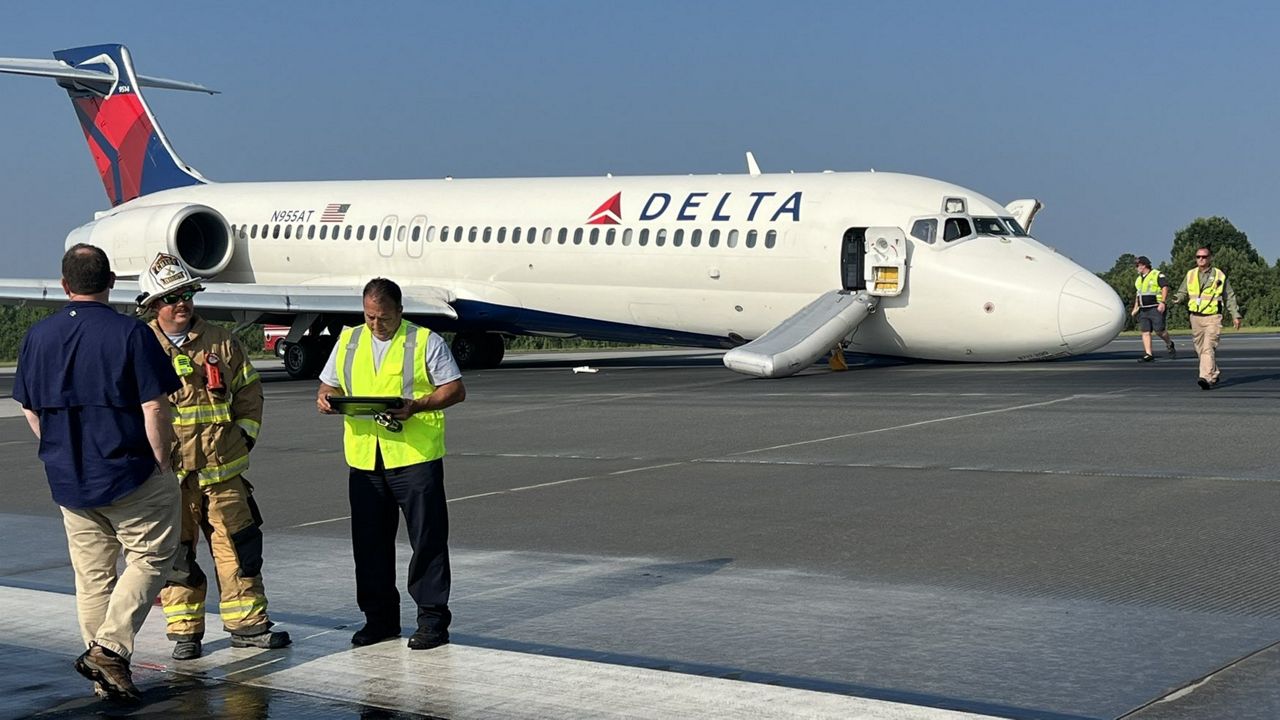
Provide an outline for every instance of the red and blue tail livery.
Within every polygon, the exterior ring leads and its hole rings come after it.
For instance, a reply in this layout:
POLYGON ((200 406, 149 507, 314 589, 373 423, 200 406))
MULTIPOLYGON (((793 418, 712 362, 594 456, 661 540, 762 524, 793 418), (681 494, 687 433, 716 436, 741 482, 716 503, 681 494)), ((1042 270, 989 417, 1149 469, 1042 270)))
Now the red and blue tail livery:
POLYGON ((59 80, 70 96, 109 199, 114 206, 152 192, 203 183, 204 178, 183 163, 169 145, 142 96, 128 50, 120 44, 74 48, 55 52, 54 58, 74 68, 108 75, 111 80, 92 81, 67 79, 59 80))
POLYGON ((128 49, 118 43, 68 49, 55 52, 54 57, 67 70, 53 75, 70 96, 110 202, 114 207, 140 196, 163 190, 205 183, 205 178, 180 160, 164 135, 140 92, 140 84, 166 86, 161 83, 138 82, 128 49))

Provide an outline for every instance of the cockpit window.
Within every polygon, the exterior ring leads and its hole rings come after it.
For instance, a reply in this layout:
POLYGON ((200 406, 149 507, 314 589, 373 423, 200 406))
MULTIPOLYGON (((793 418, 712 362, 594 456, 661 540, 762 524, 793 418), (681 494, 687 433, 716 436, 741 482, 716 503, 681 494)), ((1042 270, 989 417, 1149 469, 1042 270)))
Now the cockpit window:
POLYGON ((975 232, 981 235, 1008 235, 1009 231, 1000 219, 993 217, 974 217, 975 232))
POLYGON ((973 233, 968 218, 950 217, 945 222, 943 238, 944 242, 952 242, 967 237, 973 233))
POLYGON ((936 243, 938 220, 930 218, 917 220, 913 223, 911 231, 912 236, 924 242, 931 244, 936 243))
POLYGON ((1011 217, 1003 217, 1002 219, 1009 228, 1014 236, 1028 236, 1029 234, 1023 229, 1015 218, 1011 217))

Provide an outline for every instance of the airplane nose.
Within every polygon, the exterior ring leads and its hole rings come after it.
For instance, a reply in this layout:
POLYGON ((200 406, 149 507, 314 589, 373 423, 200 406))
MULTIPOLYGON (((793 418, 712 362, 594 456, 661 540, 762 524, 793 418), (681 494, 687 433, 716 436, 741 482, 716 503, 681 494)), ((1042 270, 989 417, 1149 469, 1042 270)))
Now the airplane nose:
POLYGON ((1086 353, 1106 345, 1118 335, 1124 325, 1124 310, 1122 302, 1114 290, 1094 274, 1087 271, 1081 271, 1068 279, 1061 292, 1059 300, 1059 326, 1063 340, 1072 354, 1086 353))

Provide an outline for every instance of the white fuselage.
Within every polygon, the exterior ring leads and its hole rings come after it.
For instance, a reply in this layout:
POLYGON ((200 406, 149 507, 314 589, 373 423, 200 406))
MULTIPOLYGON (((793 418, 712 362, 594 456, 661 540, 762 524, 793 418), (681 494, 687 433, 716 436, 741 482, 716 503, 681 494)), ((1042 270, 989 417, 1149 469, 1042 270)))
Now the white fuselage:
MULTIPOLYGON (((725 346, 762 335, 822 293, 843 287, 842 244, 848 229, 893 225, 910 234, 914 221, 925 216, 945 222, 944 198, 963 198, 967 217, 1008 218, 1009 212, 990 199, 964 188, 925 178, 886 172, 709 176, 237 183, 200 185, 148 194, 103 215, 159 204, 197 203, 217 210, 234 229, 235 254, 217 282, 283 285, 360 285, 373 276, 386 276, 405 286, 443 287, 456 295, 460 321, 469 321, 469 308, 482 307, 499 323, 488 329, 620 339, 633 329, 634 339, 725 346)), ((942 360, 1007 361, 1053 357, 1091 351, 1115 338, 1124 317, 1118 296, 1093 274, 1029 236, 978 234, 950 242, 909 237, 905 292, 882 300, 879 311, 854 332, 850 349, 862 352, 942 360)))

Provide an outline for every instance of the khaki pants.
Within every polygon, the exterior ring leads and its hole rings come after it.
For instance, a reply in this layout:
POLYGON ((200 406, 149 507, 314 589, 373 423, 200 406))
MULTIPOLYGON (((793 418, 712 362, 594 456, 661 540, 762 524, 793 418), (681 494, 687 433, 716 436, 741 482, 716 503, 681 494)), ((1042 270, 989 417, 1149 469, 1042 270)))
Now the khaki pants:
POLYGON ((75 575, 77 611, 82 637, 86 645, 95 643, 128 659, 132 655, 134 640, 171 568, 179 544, 179 492, 176 477, 171 473, 157 472, 130 494, 107 506, 87 509, 62 508, 69 552, 75 575), (117 560, 123 550, 125 560, 124 572, 117 574, 117 560))
POLYGON ((261 519, 248 484, 239 476, 217 483, 201 487, 196 473, 190 473, 181 481, 182 503, 181 546, 174 560, 173 571, 160 596, 167 623, 167 634, 170 640, 202 639, 205 629, 205 602, 207 591, 207 577, 196 561, 196 545, 201 534, 206 538, 213 558, 220 596, 219 612, 225 631, 247 635, 256 634, 270 629, 265 592, 261 575, 262 561, 261 519))
POLYGON ((1216 361, 1216 349, 1219 343, 1222 327, 1222 315, 1203 316, 1191 315, 1190 318, 1193 335, 1194 346, 1199 357, 1199 376, 1211 382, 1217 382, 1219 375, 1219 370, 1216 361))

